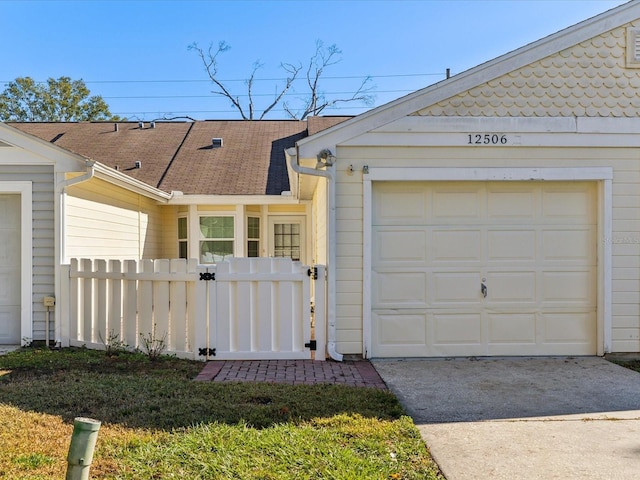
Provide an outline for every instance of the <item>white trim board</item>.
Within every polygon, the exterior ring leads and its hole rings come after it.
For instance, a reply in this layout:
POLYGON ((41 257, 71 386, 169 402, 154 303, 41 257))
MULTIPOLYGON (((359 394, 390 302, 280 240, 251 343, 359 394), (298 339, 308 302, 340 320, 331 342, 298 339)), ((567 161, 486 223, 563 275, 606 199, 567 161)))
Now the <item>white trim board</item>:
MULTIPOLYGON (((612 238, 612 189, 613 169, 609 167, 576 168, 398 168, 371 167, 368 174, 363 175, 363 357, 370 358, 372 334, 371 302, 372 276, 372 204, 373 182, 390 181, 598 181, 602 185, 598 190, 598 230, 600 238, 612 238)), ((611 351, 612 337, 612 242, 603 241, 598 243, 598 299, 597 311, 598 337, 597 354, 602 355, 611 351)))
POLYGON ((32 320, 33 316, 32 281, 33 275, 32 254, 32 182, 28 181, 0 181, 0 194, 16 194, 20 195, 21 215, 21 339, 31 339, 33 335, 33 324, 32 320))

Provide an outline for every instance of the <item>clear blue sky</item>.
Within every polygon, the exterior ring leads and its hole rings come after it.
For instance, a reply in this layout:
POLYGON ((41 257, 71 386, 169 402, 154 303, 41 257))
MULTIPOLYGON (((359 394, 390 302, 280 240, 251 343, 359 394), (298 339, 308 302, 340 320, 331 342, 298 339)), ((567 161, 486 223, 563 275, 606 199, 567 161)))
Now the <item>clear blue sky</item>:
MULTIPOLYGON (((327 70, 321 89, 330 96, 336 92, 352 92, 365 76, 371 76, 377 106, 443 79, 447 68, 455 74, 624 3, 618 0, 389 0, 301 1, 216 0, 62 1, 18 1, 0 0, 0 82, 4 85, 18 76, 29 76, 40 81, 61 76, 84 80, 94 94, 103 95, 113 113, 135 120, 149 120, 165 116, 188 115, 197 119, 239 118, 227 100, 211 95, 212 87, 197 55, 186 48, 194 41, 204 47, 225 40, 232 48, 219 59, 219 74, 239 96, 246 92, 241 80, 247 78, 256 59, 266 65, 258 72, 255 90, 257 108, 267 103, 283 75, 279 62, 306 63, 314 51, 316 40, 337 45, 343 52, 341 62, 327 70)), ((356 114, 367 110, 353 104, 347 108, 326 110, 325 115, 356 114)), ((304 93, 304 84, 297 84, 290 100, 304 93)), ((285 112, 277 111, 269 118, 286 118, 285 112)))

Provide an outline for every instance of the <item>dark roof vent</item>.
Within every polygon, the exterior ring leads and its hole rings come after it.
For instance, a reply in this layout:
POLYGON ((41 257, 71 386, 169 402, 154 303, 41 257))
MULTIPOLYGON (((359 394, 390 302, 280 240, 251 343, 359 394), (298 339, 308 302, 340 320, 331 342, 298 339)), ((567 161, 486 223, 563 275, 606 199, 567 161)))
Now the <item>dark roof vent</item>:
POLYGON ((150 122, 150 127, 151 129, 155 129, 156 125, 155 121, 151 121, 153 122, 150 122))
POLYGON ((138 121, 138 127, 139 129, 143 129, 144 127, 144 122, 140 121, 139 123, 138 121))
POLYGON ((135 161, 135 165, 134 163, 136 169, 140 169, 142 165, 141 166, 141 161, 135 161))
POLYGON ((223 146, 223 139, 214 137, 213 139, 212 137, 212 148, 219 148, 223 146))
POLYGON ((119 127, 118 123, 115 123, 114 126, 114 132, 118 132, 119 131, 119 127))

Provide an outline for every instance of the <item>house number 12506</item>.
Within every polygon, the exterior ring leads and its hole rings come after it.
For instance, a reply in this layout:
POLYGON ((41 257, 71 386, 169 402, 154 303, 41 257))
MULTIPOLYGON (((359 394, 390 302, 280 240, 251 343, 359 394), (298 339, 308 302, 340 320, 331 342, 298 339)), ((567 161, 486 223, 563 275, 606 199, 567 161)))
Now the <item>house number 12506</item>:
POLYGON ((491 134, 488 133, 484 134, 468 134, 468 145, 504 145, 508 143, 508 139, 506 135, 502 134, 491 134))

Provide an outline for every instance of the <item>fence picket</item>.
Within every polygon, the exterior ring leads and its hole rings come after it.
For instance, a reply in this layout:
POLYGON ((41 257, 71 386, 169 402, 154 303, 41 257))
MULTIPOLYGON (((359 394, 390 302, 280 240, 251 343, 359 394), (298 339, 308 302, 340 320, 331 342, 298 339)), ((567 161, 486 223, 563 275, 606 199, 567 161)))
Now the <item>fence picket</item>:
MULTIPOLYGON (((107 278, 96 278, 95 294, 94 301, 96 305, 95 335, 92 334, 92 341, 106 344, 109 340, 109 336, 107 316, 108 315, 107 290, 107 278)), ((103 274, 107 272, 107 264, 105 260, 101 259, 97 259, 94 263, 94 268, 96 272, 103 274)))
POLYGON ((108 335, 115 335, 112 339, 120 342, 123 340, 122 321, 122 308, 123 304, 122 289, 122 281, 121 277, 122 271, 122 263, 118 260, 109 260, 108 266, 108 270, 111 274, 110 285, 108 296, 109 296, 108 335))
MULTIPOLYGON (((198 266, 196 259, 151 260, 133 261, 72 259, 68 268, 69 284, 60 289, 68 298, 61 300, 68 312, 68 324, 64 324, 63 341, 92 348, 104 348, 104 342, 116 339, 134 348, 141 347, 141 337, 148 341, 166 339, 166 352, 189 358, 208 359, 216 350, 215 359, 277 359, 312 358, 306 344, 311 338, 309 309, 311 286, 306 267, 285 258, 235 258, 209 267, 198 266)), ((322 284, 316 281, 315 301, 324 302, 322 284)), ((323 350, 323 332, 315 331, 323 350)), ((323 329, 324 324, 317 312, 316 325, 323 329)))
MULTIPOLYGON (((130 277, 123 276, 123 335, 122 340, 131 348, 137 348, 139 339, 138 334, 137 305, 137 284, 136 280, 130 277)), ((130 275, 138 272, 138 263, 133 260, 128 260, 124 262, 123 273, 130 275)))

